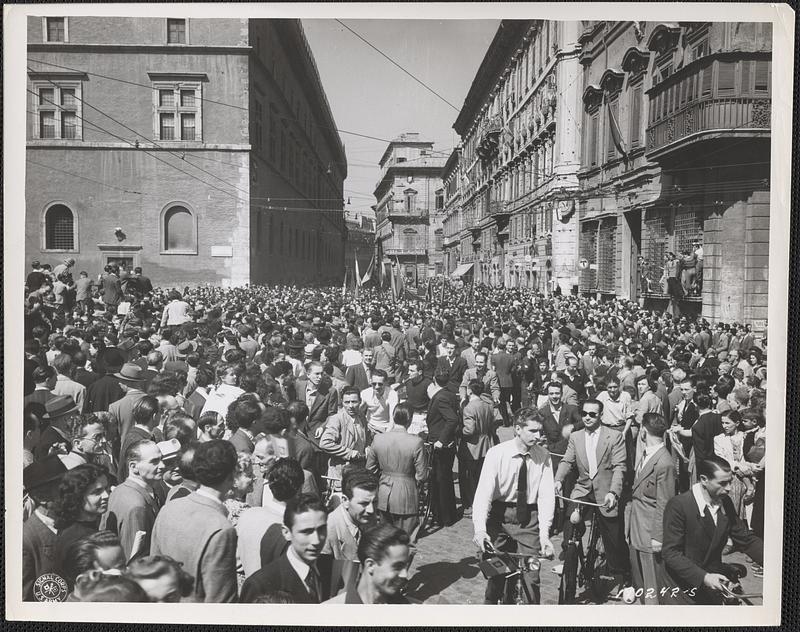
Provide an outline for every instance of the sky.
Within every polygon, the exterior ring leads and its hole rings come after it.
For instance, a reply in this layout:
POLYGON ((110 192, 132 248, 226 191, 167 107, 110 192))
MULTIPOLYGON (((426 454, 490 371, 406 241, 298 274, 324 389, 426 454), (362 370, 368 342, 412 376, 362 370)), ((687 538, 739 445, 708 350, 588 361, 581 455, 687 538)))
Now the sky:
MULTIPOLYGON (((455 106, 448 105, 334 20, 324 19, 304 19, 302 23, 309 42, 338 128, 387 140, 395 138, 404 132, 419 132, 423 139, 435 141, 434 150, 450 152, 459 139, 452 127, 479 66, 499 26, 500 20, 341 20, 348 26, 455 106)), ((380 176, 378 162, 387 144, 340 132, 348 162, 348 177, 345 183, 345 202, 350 199, 349 211, 372 214, 369 207, 376 203, 372 193, 380 176)))

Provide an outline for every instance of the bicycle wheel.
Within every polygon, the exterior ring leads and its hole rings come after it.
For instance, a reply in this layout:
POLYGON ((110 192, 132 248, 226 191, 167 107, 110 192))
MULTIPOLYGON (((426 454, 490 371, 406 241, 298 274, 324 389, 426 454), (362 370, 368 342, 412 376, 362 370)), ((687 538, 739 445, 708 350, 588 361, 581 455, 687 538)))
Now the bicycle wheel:
POLYGON ((566 548, 559 589, 558 604, 571 604, 575 603, 577 587, 579 559, 579 550, 577 544, 569 543, 566 548))

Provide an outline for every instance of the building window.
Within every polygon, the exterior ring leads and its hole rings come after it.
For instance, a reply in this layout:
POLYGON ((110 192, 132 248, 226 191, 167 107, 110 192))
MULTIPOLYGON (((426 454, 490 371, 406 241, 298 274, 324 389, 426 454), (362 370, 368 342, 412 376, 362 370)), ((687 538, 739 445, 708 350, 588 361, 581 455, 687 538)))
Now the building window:
POLYGON ((612 122, 618 120, 619 103, 618 99, 615 99, 608 104, 606 123, 606 137, 605 160, 609 161, 615 158, 617 150, 612 129, 612 122))
POLYGON ((755 70, 754 91, 758 93, 769 94, 770 72, 770 62, 765 60, 759 60, 755 62, 755 70))
POLYGON ((47 209, 45 213, 45 250, 75 250, 75 243, 76 225, 73 212, 64 204, 54 204, 47 209))
POLYGON ((435 249, 437 252, 441 252, 443 248, 443 229, 437 229, 434 234, 435 240, 435 249))
POLYGON ((599 112, 595 111, 587 116, 588 130, 586 137, 585 167, 595 167, 598 163, 598 144, 599 112))
POLYGON ((34 138, 45 139, 80 139, 82 135, 81 116, 81 84, 49 81, 45 84, 34 84, 34 98, 35 115, 34 138))
POLYGON ((162 236, 161 249, 161 254, 197 254, 197 229, 196 216, 186 205, 179 203, 169 205, 162 210, 161 221, 162 236))
POLYGON ((404 191, 404 204, 406 213, 413 213, 416 207, 416 201, 417 191, 411 189, 404 191))
POLYGON ((65 17, 48 17, 44 19, 44 41, 51 43, 64 43, 68 41, 67 20, 65 17))
POLYGON ((444 195, 442 192, 438 192, 437 194, 436 192, 436 200, 435 202, 437 211, 440 211, 444 209, 444 195))
POLYGON ((719 61, 718 64, 718 71, 717 92, 718 96, 729 96, 735 93, 735 86, 736 62, 719 61))
POLYGON ((187 39, 186 34, 187 32, 185 19, 167 19, 167 44, 187 44, 187 39))
POLYGON ((202 141, 201 125, 202 119, 202 106, 201 87, 199 83, 187 82, 181 82, 177 84, 154 84, 154 133, 156 140, 165 141, 202 141))
POLYGON ((643 92, 641 84, 632 87, 630 92, 631 98, 630 106, 629 110, 630 114, 630 126, 629 135, 631 148, 639 147, 641 143, 641 111, 643 92))

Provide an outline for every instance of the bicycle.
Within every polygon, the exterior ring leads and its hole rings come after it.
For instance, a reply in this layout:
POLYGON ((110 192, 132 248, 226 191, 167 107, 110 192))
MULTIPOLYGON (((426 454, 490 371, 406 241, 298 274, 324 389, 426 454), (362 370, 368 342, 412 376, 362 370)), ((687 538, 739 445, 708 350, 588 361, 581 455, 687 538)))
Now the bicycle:
POLYGON ((491 544, 487 542, 484 548, 483 558, 478 564, 486 580, 492 580, 500 575, 504 575, 503 598, 501 602, 505 605, 526 605, 539 604, 541 596, 540 585, 540 575, 541 563, 538 555, 502 551, 497 549, 491 544))
POLYGON ((597 521, 597 514, 599 510, 599 505, 582 501, 569 501, 592 507, 587 550, 583 549, 583 536, 586 528, 580 528, 583 524, 585 517, 579 506, 575 509, 570 517, 570 521, 574 526, 571 537, 566 545, 559 589, 558 604, 572 604, 577 603, 577 590, 578 586, 586 588, 595 600, 600 600, 608 595, 601 589, 604 583, 614 581, 614 577, 602 574, 598 571, 606 565, 606 557, 597 521))
POLYGON ((723 565, 722 573, 728 577, 728 582, 724 584, 723 597, 723 605, 745 605, 754 606, 752 599, 759 599, 763 600, 763 593, 745 593, 741 583, 741 579, 747 576, 747 569, 745 565, 737 563, 728 563, 723 565))
POLYGON ((431 481, 435 451, 433 442, 425 442, 423 446, 425 466, 425 476, 418 486, 418 513, 420 520, 411 538, 412 543, 416 542, 424 531, 429 523, 432 511, 432 494, 431 481))

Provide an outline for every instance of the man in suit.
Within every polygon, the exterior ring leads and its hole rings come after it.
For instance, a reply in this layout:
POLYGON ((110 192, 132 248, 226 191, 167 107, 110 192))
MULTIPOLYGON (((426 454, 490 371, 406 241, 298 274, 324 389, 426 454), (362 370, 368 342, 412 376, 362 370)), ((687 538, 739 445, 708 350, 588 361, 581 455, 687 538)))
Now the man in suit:
POLYGON ((356 462, 363 463, 366 457, 367 433, 366 420, 359 409, 361 405, 361 396, 356 388, 347 386, 342 393, 342 409, 327 419, 323 432, 319 439, 319 448, 330 457, 329 467, 327 475, 334 478, 342 479, 343 469, 346 465, 356 462))
POLYGON ((367 456, 366 468, 373 473, 380 474, 380 483, 378 488, 377 503, 378 509, 384 521, 399 527, 411 535, 419 524, 418 485, 426 477, 426 466, 422 439, 415 434, 409 434, 408 429, 414 414, 413 408, 406 402, 401 402, 396 406, 393 421, 393 426, 390 430, 375 437, 367 456))
MULTIPOLYGON (((598 513, 598 524, 603 541, 610 570, 624 576, 629 572, 628 553, 624 538, 622 517, 619 513, 619 504, 626 468, 626 451, 624 439, 622 434, 601 424, 603 404, 596 400, 588 400, 582 405, 583 429, 570 434, 566 451, 559 465, 555 478, 555 493, 562 496, 564 480, 573 469, 577 474, 577 480, 570 495, 570 499, 578 499, 602 504, 598 513)), ((564 544, 573 537, 573 530, 584 528, 583 522, 575 526, 568 520, 564 530, 564 544)))
POLYGON ((474 369, 476 366, 476 356, 480 351, 480 340, 479 336, 472 334, 469 338, 469 346, 461 352, 461 356, 467 363, 467 369, 474 369))
POLYGON ((451 382, 451 372, 447 366, 439 366, 435 375, 435 380, 440 389, 431 397, 427 419, 428 432, 428 441, 433 442, 434 451, 431 486, 432 502, 432 510, 434 521, 443 526, 450 526, 457 521, 455 496, 452 472, 456 449, 455 444, 460 419, 459 414, 460 408, 456 393, 446 388, 451 382))
POLYGON ((223 500, 232 486, 237 462, 237 453, 227 441, 213 440, 197 446, 193 462, 193 467, 199 488, 188 496, 170 501, 160 512, 154 524, 151 550, 153 555, 167 555, 182 563, 185 570, 195 577, 192 601, 211 603, 235 602, 237 595, 236 555, 236 531, 228 519, 223 500))
POLYGON ((233 421, 237 428, 229 440, 235 449, 237 453, 253 454, 254 446, 254 436, 253 427, 255 423, 262 415, 261 407, 255 401, 249 400, 236 402, 236 404, 232 411, 233 421))
POLYGON ((53 394, 58 395, 67 395, 72 397, 81 412, 85 410, 85 401, 86 387, 73 380, 75 368, 71 356, 66 353, 62 353, 54 359, 52 363, 53 368, 57 371, 56 382, 52 390, 53 394))
POLYGON ((122 398, 124 393, 114 373, 118 372, 125 363, 122 353, 117 348, 109 348, 103 356, 105 374, 87 388, 86 397, 87 395, 86 412, 108 411, 110 404, 122 398))
POLYGON ((50 400, 57 396, 50 392, 55 385, 57 374, 55 369, 48 365, 43 366, 36 366, 32 372, 32 377, 34 384, 34 390, 29 394, 24 397, 24 405, 31 403, 37 403, 44 405, 50 400))
MULTIPOLYGON (((495 418, 495 402, 482 379, 476 377, 469 382, 469 399, 463 410, 463 425, 458 449, 459 471, 459 488, 465 517, 471 516, 473 502, 485 456, 489 449, 498 443, 496 432, 497 422, 495 418)), ((485 362, 485 354, 478 353, 475 360, 485 362)))
POLYGON ((499 351, 492 356, 492 365, 497 375, 500 389, 500 410, 506 427, 510 425, 509 407, 510 405, 513 411, 518 404, 518 398, 514 397, 514 374, 516 370, 517 359, 514 352, 515 344, 513 340, 509 340, 499 351))
POLYGON ((365 348, 362 352, 362 363, 347 367, 345 376, 345 380, 349 386, 354 386, 361 391, 369 388, 372 375, 372 371, 375 367, 375 357, 374 350, 365 348))
MULTIPOLYGON (((689 456, 692 445, 692 427, 699 417, 699 411, 694 400, 696 392, 696 378, 692 376, 685 376, 679 383, 681 398, 672 410, 672 430, 679 440, 685 456, 689 456)), ((688 463, 682 459, 678 458, 679 467, 677 485, 678 492, 683 492, 688 490, 690 486, 688 463)))
POLYGON ((396 372, 403 359, 397 350, 391 342, 392 335, 388 330, 381 333, 381 344, 374 347, 375 369, 381 369, 387 373, 387 383, 391 384, 395 382, 397 376, 396 372))
POLYGON ((338 393, 332 386, 331 379, 324 375, 323 365, 318 361, 313 361, 308 364, 305 378, 298 378, 295 383, 295 398, 308 406, 309 412, 306 424, 306 433, 309 439, 314 445, 316 451, 316 463, 314 474, 317 478, 317 485, 321 489, 321 477, 327 471, 328 461, 328 455, 319 448, 319 441, 328 418, 337 412, 339 405, 338 393))
POLYGON ((470 392, 468 386, 472 380, 477 379, 481 381, 485 387, 483 391, 497 406, 500 401, 500 388, 498 379, 495 372, 487 368, 488 357, 486 353, 479 352, 474 355, 473 363, 475 368, 468 368, 464 373, 459 390, 460 399, 463 404, 470 400, 470 392))
POLYGON ((197 421, 199 417, 208 396, 208 388, 213 383, 214 375, 212 368, 206 364, 198 366, 195 376, 195 387, 185 402, 184 407, 187 413, 197 421))
POLYGON ((467 369, 467 363, 465 359, 456 355, 456 345, 454 339, 448 339, 445 344, 445 355, 441 357, 437 360, 437 373, 441 370, 447 370, 449 378, 445 388, 453 394, 457 394, 464 374, 467 369))
POLYGON ((146 394, 143 390, 145 383, 143 371, 137 364, 127 363, 115 375, 125 394, 122 398, 110 404, 108 409, 115 427, 111 433, 112 444, 117 450, 133 424, 133 410, 135 406, 146 394))
POLYGON ((636 465, 632 488, 632 495, 627 522, 626 537, 629 547, 632 578, 634 588, 643 590, 639 602, 646 605, 655 605, 661 603, 661 590, 664 586, 661 553, 663 542, 663 518, 666 504, 675 495, 674 468, 672 459, 664 444, 664 438, 667 428, 665 418, 659 414, 650 412, 643 415, 639 439, 644 447, 639 461, 636 465))
POLYGON ((737 514, 729 495, 733 475, 729 464, 724 459, 714 456, 697 463, 699 482, 692 485, 691 489, 670 499, 664 511, 664 538, 662 553, 669 585, 675 588, 666 596, 669 604, 722 604, 724 591, 735 576, 731 567, 722 562, 722 551, 730 538, 736 548, 743 551, 757 564, 763 564, 763 541, 747 528, 746 524, 737 514))
POLYGON ((128 466, 128 477, 112 491, 108 504, 108 509, 101 519, 100 528, 110 530, 118 534, 127 560, 149 554, 152 531, 159 508, 158 502, 154 493, 154 487, 162 480, 165 469, 158 446, 154 441, 144 440, 130 445, 123 459, 128 466), (145 534, 137 538, 139 531, 145 534))
POLYGON ((134 406, 131 416, 133 425, 122 440, 117 453, 118 462, 117 481, 124 481, 128 475, 128 464, 124 458, 130 446, 137 442, 145 440, 152 440, 154 427, 158 424, 160 408, 156 397, 144 395, 134 406))
POLYGON ((378 481, 374 475, 361 468, 352 467, 346 471, 342 479, 342 503, 327 516, 327 538, 322 553, 330 555, 337 560, 357 561, 358 545, 363 531, 375 522, 376 514, 375 503, 378 486, 378 481))
POLYGON ((283 521, 283 535, 290 544, 283 555, 246 578, 241 590, 240 603, 255 603, 257 599, 273 594, 279 591, 287 593, 294 603, 320 603, 328 598, 330 590, 329 577, 317 564, 323 549, 327 535, 327 515, 325 507, 320 500, 312 496, 302 494, 287 500, 283 521))

